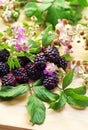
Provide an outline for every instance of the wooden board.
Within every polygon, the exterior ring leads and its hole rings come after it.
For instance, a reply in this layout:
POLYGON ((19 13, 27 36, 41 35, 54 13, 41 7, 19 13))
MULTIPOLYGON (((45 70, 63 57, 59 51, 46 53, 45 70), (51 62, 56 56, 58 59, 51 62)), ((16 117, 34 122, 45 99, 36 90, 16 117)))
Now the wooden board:
MULTIPOLYGON (((50 109, 48 109, 48 104, 45 104, 47 109, 46 114, 46 118, 45 122, 41 125, 37 125, 31 126, 33 125, 29 122, 30 118, 28 115, 26 108, 26 106, 28 94, 27 94, 25 95, 24 95, 14 99, 13 101, 7 102, 0 102, 0 130, 31 130, 29 129, 38 130, 72 130, 88 130, 88 108, 87 108, 84 110, 75 110, 75 109, 68 105, 66 105, 64 109, 60 112, 58 111, 56 112, 50 109)), ((88 51, 84 51, 82 50, 82 46, 84 45, 83 41, 80 45, 80 46, 75 43, 74 42, 75 53, 74 58, 78 60, 81 58, 81 60, 88 59, 88 51), (79 47, 79 52, 78 50, 79 47)), ((77 77, 71 85, 71 87, 77 87, 81 85, 83 81, 81 78, 77 79, 77 77)), ((0 26, 0 30, 1 30, 5 27, 2 20, 0 20, 0 25, 1 23, 2 29, 0 26)), ((20 19, 20 22, 23 18, 24 20, 23 12, 20 19)), ((87 13, 86 9, 83 14, 87 13)))

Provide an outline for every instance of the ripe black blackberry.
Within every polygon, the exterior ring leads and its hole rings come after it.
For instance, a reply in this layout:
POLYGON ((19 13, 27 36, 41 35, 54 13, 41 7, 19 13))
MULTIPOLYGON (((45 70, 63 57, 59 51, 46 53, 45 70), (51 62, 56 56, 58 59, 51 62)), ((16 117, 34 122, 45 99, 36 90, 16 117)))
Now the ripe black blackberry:
POLYGON ((8 74, 4 76, 3 75, 2 81, 2 85, 7 86, 15 86, 16 84, 16 80, 15 76, 11 73, 8 74))
POLYGON ((26 65, 28 65, 26 64, 30 62, 30 60, 25 56, 21 56, 23 57, 18 57, 19 62, 22 67, 24 67, 26 65))
POLYGON ((58 60, 59 54, 58 49, 54 46, 50 46, 47 48, 46 49, 44 52, 45 56, 46 56, 46 60, 50 62, 52 62, 56 64, 58 60))
POLYGON ((36 65, 32 63, 28 63, 25 68, 30 79, 35 80, 39 79, 42 75, 42 71, 41 71, 34 66, 36 65))
POLYGON ((7 74, 9 73, 9 67, 7 63, 0 62, 0 77, 2 77, 7 74))
POLYGON ((22 84, 23 83, 27 83, 29 79, 27 75, 27 73, 25 69, 26 68, 17 68, 19 69, 15 69, 13 72, 14 75, 18 83, 22 84))
POLYGON ((55 74, 51 75, 53 76, 45 75, 43 81, 43 85, 49 90, 51 90, 58 86, 58 79, 56 75, 55 74))
POLYGON ((58 68, 60 67, 64 69, 62 70, 66 70, 67 66, 67 62, 65 58, 63 57, 59 57, 58 60, 57 64, 58 68))
POLYGON ((1 49, 3 50, 0 50, 0 62, 5 62, 9 59, 8 58, 10 55, 9 51, 5 49, 1 49))
POLYGON ((44 70, 46 66, 46 59, 44 53, 40 53, 36 55, 34 63, 35 63, 36 68, 38 68, 40 70, 44 70))

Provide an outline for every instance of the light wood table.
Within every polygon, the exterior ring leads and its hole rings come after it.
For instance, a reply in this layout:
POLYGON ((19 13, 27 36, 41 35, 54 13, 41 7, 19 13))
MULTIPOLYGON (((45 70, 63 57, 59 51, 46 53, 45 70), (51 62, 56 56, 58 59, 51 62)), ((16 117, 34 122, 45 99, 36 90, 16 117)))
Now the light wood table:
MULTIPOLYGON (((0 130, 31 130, 29 129, 38 130, 88 130, 88 108, 87 108, 84 110, 76 110, 67 104, 64 109, 60 112, 58 111, 56 112, 50 109, 48 109, 48 104, 45 104, 47 109, 46 113, 46 117, 45 121, 41 126, 37 125, 31 126, 33 125, 29 122, 30 118, 28 115, 26 108, 26 106, 28 94, 24 95, 14 99, 14 100, 7 102, 0 102, 0 130)), ((75 57, 73 58, 78 60, 81 59, 81 60, 88 59, 88 51, 84 51, 83 52, 82 47, 84 43, 82 42, 83 43, 79 45, 74 42, 74 48, 75 52, 73 56, 75 57)), ((81 78, 77 79, 77 77, 71 85, 71 87, 77 87, 81 85, 83 81, 81 78)), ((0 20, 0 30, 3 30, 4 27, 5 29, 5 25, 4 25, 2 20, 0 20)), ((22 13, 19 21, 22 21, 24 18, 23 13, 22 13)), ((87 14, 87 10, 85 10, 83 14, 87 14)))

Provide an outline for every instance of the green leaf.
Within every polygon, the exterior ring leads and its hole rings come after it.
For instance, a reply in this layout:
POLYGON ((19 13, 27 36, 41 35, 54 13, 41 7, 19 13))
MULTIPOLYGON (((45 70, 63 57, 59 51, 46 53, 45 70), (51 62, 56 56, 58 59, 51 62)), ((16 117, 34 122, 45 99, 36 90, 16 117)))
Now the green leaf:
POLYGON ((14 65, 16 68, 20 68, 21 67, 18 59, 16 58, 14 58, 14 65))
POLYGON ((36 96, 32 95, 30 95, 28 99, 27 108, 29 115, 30 113, 31 118, 31 122, 34 124, 42 124, 43 123, 45 119, 45 115, 46 109, 44 105, 41 101, 42 100, 39 100, 36 96))
POLYGON ((52 27, 52 25, 49 25, 44 31, 44 33, 42 39, 42 44, 43 46, 47 46, 51 44, 55 38, 55 33, 51 30, 53 30, 52 27))
POLYGON ((47 10, 52 4, 53 3, 42 3, 40 4, 39 2, 38 7, 39 12, 43 12, 47 10))
POLYGON ((65 91, 65 92, 67 100, 68 103, 75 107, 78 107, 83 108, 88 106, 88 96, 86 96, 79 94, 75 93, 73 90, 69 89, 68 89, 66 90, 65 91))
POLYGON ((73 88, 69 88, 65 90, 71 90, 77 94, 81 94, 82 95, 86 94, 86 86, 80 86, 82 87, 73 88))
POLYGON ((14 67, 14 62, 12 58, 10 56, 8 59, 8 64, 10 68, 11 69, 9 70, 14 69, 15 65, 14 67))
POLYGON ((72 69, 64 78, 62 84, 63 89, 64 89, 69 85, 70 85, 73 79, 74 73, 74 69, 72 69))
POLYGON ((63 108, 65 106, 66 102, 66 98, 64 94, 65 93, 62 93, 59 98, 56 102, 53 102, 51 103, 49 108, 51 108, 55 110, 59 110, 63 108))
POLYGON ((38 9, 37 4, 33 2, 28 2, 30 3, 26 4, 25 9, 25 15, 28 17, 30 17, 35 14, 38 9))
POLYGON ((7 86, 3 88, 4 87, 1 88, 0 93, 0 98, 3 99, 8 100, 9 97, 11 99, 23 94, 27 92, 28 90, 29 92, 29 85, 24 84, 20 84, 22 85, 19 85, 15 87, 9 86, 7 88, 7 86))
POLYGON ((44 86, 35 86, 37 87, 33 87, 33 90, 36 96, 42 100, 46 102, 51 102, 57 100, 59 97, 59 95, 51 92, 47 90, 44 86))
POLYGON ((66 53, 68 54, 65 54, 61 57, 64 57, 68 62, 72 60, 73 58, 70 54, 66 53))
POLYGON ((20 13, 19 9, 14 9, 11 14, 11 18, 15 21, 17 21, 18 17, 19 19, 20 13))
POLYGON ((43 0, 43 2, 47 3, 54 2, 54 0, 43 0))
POLYGON ((86 0, 78 0, 79 4, 83 7, 87 7, 88 5, 88 1, 86 0))
POLYGON ((4 37, 3 36, 3 33, 1 31, 0 33, 0 38, 4 37))
POLYGON ((30 53, 31 53, 35 54, 40 52, 40 45, 36 42, 30 39, 29 42, 28 40, 30 47, 30 51, 29 49, 30 53))
POLYGON ((34 54, 32 54, 28 52, 29 53, 25 53, 25 55, 28 59, 29 58, 30 61, 33 62, 34 62, 34 54))
POLYGON ((42 78, 39 79, 32 83, 34 84, 31 85, 35 86, 38 86, 42 84, 42 78))

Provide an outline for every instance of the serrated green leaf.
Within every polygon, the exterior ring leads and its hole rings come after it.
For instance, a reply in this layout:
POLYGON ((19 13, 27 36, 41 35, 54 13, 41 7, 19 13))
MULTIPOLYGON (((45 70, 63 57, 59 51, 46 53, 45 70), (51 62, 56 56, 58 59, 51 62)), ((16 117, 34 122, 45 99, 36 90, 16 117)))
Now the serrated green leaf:
POLYGON ((28 2, 30 3, 26 4, 25 9, 25 15, 28 17, 30 17, 35 14, 38 9, 37 4, 33 2, 28 2))
POLYGON ((49 25, 44 31, 42 38, 42 44, 43 46, 47 46, 51 44, 55 38, 55 33, 53 32, 52 25, 49 25))
POLYGON ((51 108, 55 110, 59 110, 63 108, 65 106, 66 102, 66 98, 64 94, 65 93, 61 93, 61 94, 59 98, 56 102, 51 102, 49 109, 50 108, 51 108))
POLYGON ((78 107, 83 108, 88 106, 88 96, 86 96, 79 94, 75 93, 73 90, 67 89, 66 91, 65 89, 66 99, 67 97, 67 102, 71 105, 75 107, 78 107))
POLYGON ((39 100, 36 96, 32 95, 30 95, 28 99, 27 108, 29 115, 30 113, 31 118, 31 122, 34 124, 42 124, 44 122, 45 118, 45 114, 46 110, 45 105, 40 101, 42 100, 39 100))
POLYGON ((4 90, 2 85, 2 89, 0 91, 0 99, 3 99, 8 100, 9 97, 11 99, 23 94, 29 91, 29 85, 24 84, 20 84, 22 85, 19 85, 15 87, 7 86, 9 87, 5 86, 7 87, 4 86, 4 90))
POLYGON ((63 89, 64 89, 69 85, 70 85, 73 79, 74 73, 74 69, 72 69, 64 78, 62 84, 63 89))
POLYGON ((61 57, 64 57, 68 62, 72 60, 73 58, 70 54, 66 53, 68 54, 65 54, 61 57))
POLYGON ((48 102, 52 102, 58 99, 59 97, 59 95, 51 92, 47 90, 44 86, 35 86, 37 87, 33 87, 33 92, 34 90, 35 95, 43 101, 48 102))
POLYGON ((71 90, 77 94, 81 94, 82 95, 86 94, 86 86, 80 86, 82 87, 73 88, 69 88, 65 90, 71 90))

